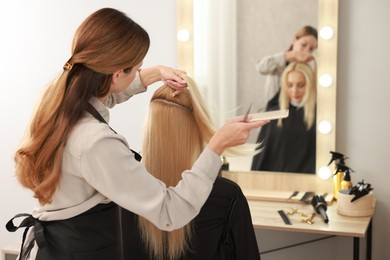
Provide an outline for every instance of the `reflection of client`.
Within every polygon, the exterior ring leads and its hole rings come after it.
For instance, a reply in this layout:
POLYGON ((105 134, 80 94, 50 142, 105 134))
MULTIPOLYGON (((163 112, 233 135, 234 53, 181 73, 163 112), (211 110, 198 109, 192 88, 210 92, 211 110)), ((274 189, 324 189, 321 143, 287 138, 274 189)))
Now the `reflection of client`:
POLYGON ((268 110, 285 109, 289 109, 289 116, 284 119, 273 120, 269 124, 262 127, 258 137, 257 142, 262 142, 263 151, 255 156, 252 163, 252 170, 267 171, 293 172, 302 173, 315 173, 316 144, 315 125, 316 101, 316 95, 315 72, 308 64, 292 62, 285 69, 281 77, 282 85, 279 97, 279 105, 272 107, 268 110))
MULTIPOLYGON (((248 204, 239 186, 235 183, 219 176, 215 182, 211 193, 199 214, 191 223, 180 229, 171 232, 161 231, 146 219, 134 215, 130 212, 122 212, 122 217, 125 254, 123 259, 260 259, 259 253, 248 204)), ((169 87, 163 86, 154 93, 149 109, 149 116, 145 129, 142 156, 142 161, 149 172, 169 185, 175 185, 181 178, 182 171, 189 169, 211 137, 214 131, 209 114, 193 81, 185 75, 182 75, 189 87, 173 98, 169 87)), ((253 144, 251 149, 245 150, 239 147, 231 148, 226 151, 235 154, 253 154, 253 144)))
POLYGON ((280 87, 280 77, 285 67, 291 62, 310 62, 313 58, 312 53, 317 47, 317 30, 310 26, 304 26, 296 32, 292 40, 290 48, 287 51, 267 56, 257 63, 255 67, 258 72, 263 75, 266 75, 266 79, 265 86, 267 102, 267 108, 271 107, 277 104, 280 87))

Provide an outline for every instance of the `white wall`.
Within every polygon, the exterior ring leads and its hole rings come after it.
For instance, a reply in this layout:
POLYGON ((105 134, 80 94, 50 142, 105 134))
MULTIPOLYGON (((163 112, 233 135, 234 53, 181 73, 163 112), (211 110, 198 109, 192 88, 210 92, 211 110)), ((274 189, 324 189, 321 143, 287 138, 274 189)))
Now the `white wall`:
MULTIPOLYGON (((349 156, 349 164, 356 172, 351 176, 355 182, 364 179, 373 185, 378 201, 374 218, 373 239, 373 260, 390 259, 390 249, 387 244, 390 239, 390 223, 387 218, 390 213, 389 171, 386 162, 390 145, 390 117, 387 110, 390 94, 388 63, 390 59, 390 34, 388 33, 390 1, 386 0, 367 1, 363 0, 340 0, 339 30, 337 146, 337 150, 349 156)), ((37 94, 45 83, 51 79, 62 67, 69 55, 71 37, 76 27, 87 14, 104 5, 104 1, 91 1, 83 7, 74 0, 54 4, 49 1, 34 1, 34 5, 26 0, 21 5, 13 1, 1 1, 0 6, 0 23, 1 29, 0 64, 2 91, 0 98, 2 123, 0 129, 0 192, 1 202, 0 225, 4 225, 13 214, 28 210, 34 205, 30 193, 21 189, 13 178, 13 152, 27 124, 37 94), (39 19, 50 19, 40 23, 39 19)), ((144 65, 159 63, 175 66, 176 62, 175 32, 175 5, 172 1, 142 0, 109 1, 119 6, 148 30, 152 40, 151 50, 144 65)), ((263 260, 272 259, 285 260, 304 259, 352 259, 352 238, 333 238, 316 243, 262 256, 263 260)), ((136 99, 112 113, 112 126, 122 133, 128 134, 129 143, 139 147, 140 126, 144 112, 139 110, 138 106, 145 108, 144 99, 136 99), (119 121, 130 112, 131 123, 119 121)), ((300 235, 263 231, 259 231, 258 236, 261 250, 269 249, 308 239, 300 235)), ((0 247, 13 243, 22 236, 20 231, 17 235, 7 233, 4 228, 0 228, 0 247)))
MULTIPOLYGON (((175 67, 177 63, 176 28, 176 0, 161 1, 153 0, 106 0, 82 1, 72 0, 62 1, 40 0, 21 0, 15 1, 7 0, 0 2, 0 80, 1 84, 0 107, 0 117, 2 121, 0 129, 0 200, 0 248, 14 243, 22 237, 22 231, 8 233, 5 228, 6 222, 17 213, 24 212, 30 212, 35 203, 30 192, 20 187, 13 176, 14 170, 13 155, 30 119, 32 110, 37 98, 44 86, 56 76, 62 69, 63 64, 69 59, 72 39, 75 31, 79 24, 91 13, 98 9, 105 7, 112 7, 122 10, 147 30, 151 39, 151 46, 148 54, 144 61, 144 67, 159 64, 175 67)), ((151 90, 148 93, 134 97, 131 101, 117 107, 111 114, 111 126, 126 137, 133 149, 140 150, 141 128, 151 90)))
POLYGON ((337 150, 345 153, 350 157, 349 164, 356 171, 352 177, 355 181, 363 179, 372 184, 378 201, 373 223, 373 259, 390 259, 390 223, 389 219, 390 209, 390 193, 389 157, 390 138, 389 134, 390 124, 389 106, 390 88, 389 78, 390 44, 390 36, 389 31, 390 17, 388 13, 390 9, 390 1, 386 0, 367 1, 361 0, 340 0, 340 18, 339 37, 340 43, 338 60, 339 68, 338 96, 337 109, 338 114, 337 125, 337 150))

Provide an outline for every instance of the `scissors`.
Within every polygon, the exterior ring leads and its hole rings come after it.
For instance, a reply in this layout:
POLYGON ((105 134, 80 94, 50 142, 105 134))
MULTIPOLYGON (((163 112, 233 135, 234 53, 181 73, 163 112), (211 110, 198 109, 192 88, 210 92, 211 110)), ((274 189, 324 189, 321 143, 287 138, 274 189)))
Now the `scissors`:
POLYGON ((243 122, 248 122, 249 113, 251 109, 252 105, 252 102, 248 109, 244 117, 243 122))

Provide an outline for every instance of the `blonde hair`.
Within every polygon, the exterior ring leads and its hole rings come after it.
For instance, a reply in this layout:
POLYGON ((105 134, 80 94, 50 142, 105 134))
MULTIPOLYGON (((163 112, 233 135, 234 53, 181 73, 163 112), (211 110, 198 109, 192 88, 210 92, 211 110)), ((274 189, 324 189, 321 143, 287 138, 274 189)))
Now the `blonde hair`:
POLYGON ((47 87, 42 96, 32 119, 29 130, 15 154, 16 170, 16 175, 20 183, 33 191, 35 196, 41 204, 50 203, 53 195, 59 183, 62 165, 62 157, 67 138, 72 129, 82 116, 89 102, 92 97, 103 97, 109 93, 113 73, 123 68, 126 73, 143 60, 149 48, 149 37, 146 31, 123 13, 117 10, 109 8, 103 8, 90 15, 78 28, 73 39, 72 55, 64 67, 64 71, 47 87))
MULTIPOLYGON (((214 126, 208 111, 203 101, 201 94, 192 78, 186 75, 182 75, 189 86, 178 95, 173 97, 171 88, 163 86, 156 90, 151 100, 148 117, 145 127, 142 154, 143 158, 142 161, 150 173, 167 184, 173 186, 181 179, 181 175, 184 170, 190 169, 215 132, 214 126)), ((190 248, 192 236, 192 224, 191 222, 182 228, 171 232, 162 231, 157 228, 151 223, 145 219, 139 216, 139 228, 142 239, 147 250, 156 259, 176 259, 183 255, 190 248)), ((229 150, 230 154, 242 155, 255 154, 255 144, 250 147, 243 146, 235 147, 229 150)))
MULTIPOLYGON (((290 100, 287 93, 288 85, 287 78, 289 73, 293 71, 300 72, 304 76, 305 80, 305 92, 301 102, 298 107, 304 109, 304 121, 308 129, 310 129, 315 121, 316 105, 316 69, 314 64, 314 69, 310 67, 307 63, 295 62, 291 62, 285 69, 282 74, 281 79, 282 84, 280 93, 279 97, 279 101, 280 109, 288 109, 290 104, 290 100)), ((278 126, 282 126, 282 119, 278 119, 278 126)))

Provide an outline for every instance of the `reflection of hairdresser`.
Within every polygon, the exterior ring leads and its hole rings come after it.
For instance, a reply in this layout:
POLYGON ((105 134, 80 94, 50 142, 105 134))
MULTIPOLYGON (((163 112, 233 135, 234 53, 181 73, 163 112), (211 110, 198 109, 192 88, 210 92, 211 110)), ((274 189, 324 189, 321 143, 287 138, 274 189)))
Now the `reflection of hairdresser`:
POLYGON ((312 53, 317 47, 317 30, 310 26, 304 26, 297 31, 292 40, 291 46, 287 51, 264 57, 262 60, 255 65, 256 70, 262 75, 266 75, 265 90, 267 101, 267 108, 276 105, 278 99, 280 87, 280 77, 285 67, 291 62, 310 62, 313 58, 312 53))
POLYGON ((285 69, 281 77, 282 85, 279 97, 279 105, 270 108, 269 110, 284 109, 289 109, 289 116, 284 119, 273 120, 268 124, 263 126, 258 137, 257 142, 262 142, 263 151, 254 157, 252 165, 252 170, 267 171, 293 172, 302 173, 315 173, 316 144, 315 125, 316 101, 316 94, 315 71, 306 63, 291 62, 285 69))
MULTIPOLYGON (((122 230, 124 238, 125 259, 184 259, 188 260, 199 259, 260 259, 259 253, 248 204, 239 186, 235 183, 222 177, 217 177, 210 195, 197 217, 187 225, 180 229, 171 232, 161 231, 145 218, 137 216, 127 211, 122 211, 122 230)), ((150 105, 149 115, 144 134, 142 161, 149 172, 169 185, 174 186, 181 179, 182 172, 191 166, 204 148, 214 132, 209 114, 193 81, 189 77, 183 76, 189 87, 173 98, 172 91, 168 86, 163 86, 154 93, 150 105)), ((225 152, 232 154, 253 155, 253 144, 247 147, 240 147, 230 148, 225 152)))

